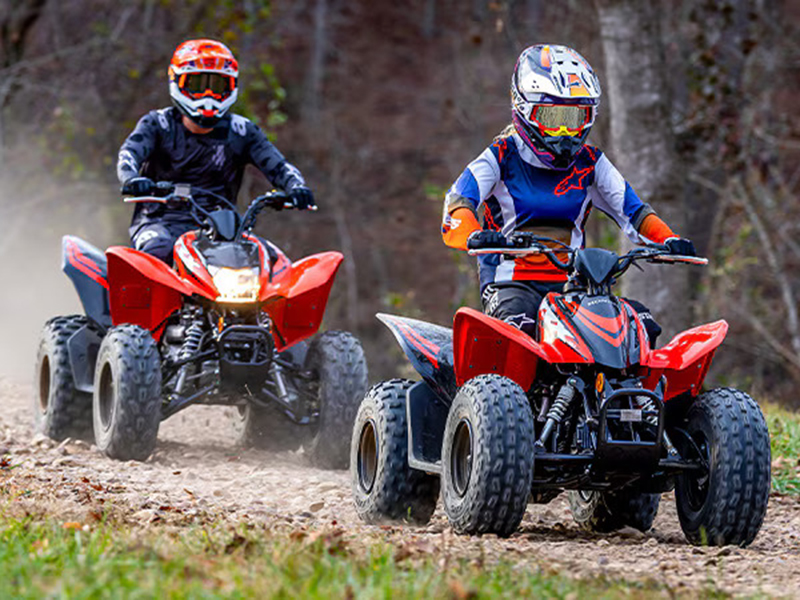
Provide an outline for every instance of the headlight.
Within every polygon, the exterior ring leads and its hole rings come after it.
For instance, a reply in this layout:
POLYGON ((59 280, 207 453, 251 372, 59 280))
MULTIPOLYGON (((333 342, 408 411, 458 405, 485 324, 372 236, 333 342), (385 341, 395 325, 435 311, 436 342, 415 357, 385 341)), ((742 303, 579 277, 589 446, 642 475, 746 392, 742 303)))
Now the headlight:
POLYGON ((218 302, 243 303, 257 301, 260 289, 258 269, 248 268, 236 269, 221 267, 223 268, 210 268, 213 282, 219 293, 218 302))

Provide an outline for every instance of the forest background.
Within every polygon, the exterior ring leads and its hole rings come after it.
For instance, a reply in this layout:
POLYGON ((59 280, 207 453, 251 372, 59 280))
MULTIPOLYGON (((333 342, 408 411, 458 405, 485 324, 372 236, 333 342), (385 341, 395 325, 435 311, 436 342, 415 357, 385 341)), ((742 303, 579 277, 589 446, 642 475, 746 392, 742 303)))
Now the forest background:
MULTIPOLYGON (((712 261, 708 269, 655 267, 627 275, 622 291, 647 303, 669 335, 690 325, 725 317, 732 327, 712 373, 715 383, 740 386, 761 397, 800 407, 800 317, 797 312, 800 289, 800 121, 795 112, 800 86, 800 3, 796 0, 494 0, 239 0, 0 0, 0 332, 0 372, 27 379, 32 371, 35 339, 46 317, 79 311, 78 299, 60 270, 60 236, 76 234, 100 247, 126 243, 131 209, 121 202, 115 172, 117 150, 140 116, 149 110, 170 105, 165 72, 174 48, 186 38, 209 37, 225 41, 239 58, 241 95, 234 110, 258 122, 309 181, 322 209, 317 213, 280 213, 263 218, 258 230, 294 258, 335 248, 347 256, 332 295, 325 325, 353 331, 365 344, 374 381, 406 368, 400 351, 374 314, 386 310, 446 325, 459 305, 479 306, 475 261, 445 247, 439 234, 443 194, 463 169, 510 120, 508 85, 520 50, 534 43, 561 43, 578 49, 598 71, 605 95, 590 141, 605 151, 641 196, 712 261)), ((588 244, 614 248, 624 243, 610 220, 593 217, 588 244)), ((240 196, 240 205, 269 187, 259 172, 248 172, 240 196)))

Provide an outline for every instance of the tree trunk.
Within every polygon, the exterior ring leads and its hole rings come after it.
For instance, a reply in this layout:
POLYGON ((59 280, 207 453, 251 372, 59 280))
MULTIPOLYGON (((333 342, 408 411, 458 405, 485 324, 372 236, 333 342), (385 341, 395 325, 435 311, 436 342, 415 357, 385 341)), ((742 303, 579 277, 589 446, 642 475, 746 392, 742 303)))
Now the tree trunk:
MULTIPOLYGON (((665 62, 659 26, 658 2, 635 0, 595 0, 599 18, 606 69, 604 86, 607 92, 606 111, 610 118, 612 160, 644 201, 650 202, 662 218, 680 235, 688 221, 680 193, 682 185, 675 147, 675 138, 670 123, 665 62)), ((645 273, 631 271, 622 284, 624 295, 646 303, 667 334, 686 328, 691 319, 690 288, 687 268, 682 266, 653 265, 645 268, 645 273)))

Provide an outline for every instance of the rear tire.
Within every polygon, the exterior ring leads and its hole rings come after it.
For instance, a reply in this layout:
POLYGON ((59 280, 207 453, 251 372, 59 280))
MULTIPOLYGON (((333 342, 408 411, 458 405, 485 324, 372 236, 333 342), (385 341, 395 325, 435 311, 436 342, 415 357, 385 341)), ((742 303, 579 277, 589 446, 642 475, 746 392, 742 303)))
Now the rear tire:
POLYGON ((436 507, 440 486, 439 477, 408 467, 408 431, 406 417, 406 392, 414 383, 403 379, 394 379, 375 386, 369 391, 360 406, 352 432, 350 467, 352 487, 356 510, 360 518, 369 523, 406 520, 419 526, 428 523, 436 507))
POLYGON ((456 533, 469 534, 493 533, 505 537, 511 535, 518 527, 525 513, 533 475, 533 418, 528 400, 523 390, 513 381, 497 375, 481 375, 469 381, 459 389, 450 409, 445 429, 443 444, 443 472, 442 479, 444 506, 450 522, 456 533))
POLYGON ((309 369, 316 374, 319 406, 319 418, 316 436, 311 440, 307 449, 313 464, 326 469, 348 469, 350 455, 350 441, 356 414, 360 404, 367 391, 367 366, 361 344, 352 334, 340 331, 324 332, 312 341, 309 349, 306 363, 309 369))
POLYGON ((610 491, 568 491, 568 499, 574 521, 584 530, 599 533, 607 533, 628 526, 643 532, 647 531, 651 528, 660 504, 660 494, 638 492, 635 488, 626 487, 618 490, 610 491))
POLYGON ((156 343, 148 331, 136 325, 123 325, 111 329, 103 340, 98 353, 94 384, 93 417, 96 442, 99 449, 109 457, 120 460, 146 460, 154 450, 161 417, 161 373, 160 358, 156 343))
POLYGON ((93 441, 92 412, 92 395, 75 389, 72 369, 67 343, 71 336, 89 322, 87 317, 79 315, 51 318, 45 325, 42 331, 38 348, 34 382, 36 386, 33 405, 35 425, 35 430, 58 442, 68 438, 93 441))
POLYGON ((689 458, 697 454, 696 446, 709 466, 709 473, 685 472, 677 477, 675 492, 678 515, 685 536, 693 544, 748 546, 761 528, 766 511, 771 483, 771 459, 769 434, 765 420, 757 404, 749 395, 734 389, 718 388, 699 395, 687 412, 685 428, 695 443, 682 442, 680 449, 682 455, 689 458))

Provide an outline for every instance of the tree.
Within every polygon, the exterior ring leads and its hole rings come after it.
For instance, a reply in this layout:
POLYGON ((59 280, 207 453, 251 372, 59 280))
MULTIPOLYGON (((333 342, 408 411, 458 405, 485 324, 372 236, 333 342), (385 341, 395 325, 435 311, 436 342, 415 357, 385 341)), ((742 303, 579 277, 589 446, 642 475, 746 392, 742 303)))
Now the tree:
MULTIPOLYGON (((651 201, 658 212, 677 233, 683 231, 689 220, 682 202, 679 164, 675 146, 675 137, 670 124, 667 78, 660 28, 660 7, 658 2, 634 0, 596 0, 605 59, 605 87, 607 91, 611 128, 611 152, 614 161, 623 175, 645 201, 651 201)), ((642 275, 628 277, 624 284, 624 293, 647 304, 665 329, 673 331, 685 328, 691 319, 689 278, 687 268, 652 266, 642 275)))

